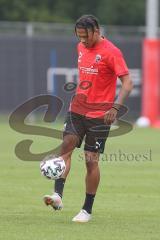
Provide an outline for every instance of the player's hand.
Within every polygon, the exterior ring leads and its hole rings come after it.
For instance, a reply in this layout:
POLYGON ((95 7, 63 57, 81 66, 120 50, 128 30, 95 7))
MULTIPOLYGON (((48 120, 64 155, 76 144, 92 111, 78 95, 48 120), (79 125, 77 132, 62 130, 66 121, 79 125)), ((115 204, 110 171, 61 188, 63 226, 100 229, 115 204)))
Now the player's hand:
POLYGON ((104 123, 108 125, 110 125, 115 121, 118 111, 118 109, 112 108, 111 109, 107 111, 104 117, 104 123))

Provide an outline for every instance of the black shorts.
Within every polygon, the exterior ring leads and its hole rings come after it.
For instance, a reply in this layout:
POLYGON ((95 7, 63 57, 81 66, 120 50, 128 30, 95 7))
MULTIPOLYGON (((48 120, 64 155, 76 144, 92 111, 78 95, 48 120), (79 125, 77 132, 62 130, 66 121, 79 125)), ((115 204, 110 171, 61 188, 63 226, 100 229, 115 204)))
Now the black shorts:
POLYGON ((85 116, 80 115, 76 113, 70 112, 68 112, 64 123, 64 128, 63 137, 67 135, 68 134, 74 134, 78 136, 79 140, 77 147, 80 148, 80 147, 85 136, 85 141, 84 150, 94 152, 104 153, 105 143, 109 133, 110 128, 111 127, 104 124, 104 120, 103 119, 95 118, 89 118, 85 116))

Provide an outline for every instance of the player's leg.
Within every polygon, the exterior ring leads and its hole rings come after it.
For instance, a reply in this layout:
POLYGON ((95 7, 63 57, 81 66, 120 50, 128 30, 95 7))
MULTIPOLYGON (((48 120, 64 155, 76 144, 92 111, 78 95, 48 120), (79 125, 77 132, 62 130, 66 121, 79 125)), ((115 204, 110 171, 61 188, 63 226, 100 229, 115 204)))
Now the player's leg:
POLYGON ((63 195, 63 191, 66 179, 68 174, 69 174, 71 163, 71 156, 73 151, 77 144, 78 140, 77 136, 75 135, 69 135, 69 134, 65 136, 64 137, 61 147, 61 152, 60 156, 65 160, 66 165, 66 169, 64 174, 59 179, 55 180, 54 189, 54 193, 51 195, 45 195, 44 197, 44 201, 47 206, 49 205, 54 208, 53 209, 57 210, 61 210, 63 207, 62 199, 63 195))
POLYGON ((65 160, 66 166, 66 170, 62 177, 56 180, 55 181, 54 192, 52 196, 48 195, 44 196, 44 201, 46 205, 50 205, 56 210, 61 210, 63 206, 62 202, 63 192, 64 187, 67 176, 69 174, 71 163, 71 156, 73 151, 75 147, 80 147, 84 134, 84 130, 82 125, 81 116, 77 114, 69 113, 67 116, 65 124, 65 129, 63 133, 63 141, 61 145, 60 156, 65 160))
POLYGON ((100 179, 100 172, 98 162, 99 164, 99 159, 100 153, 103 153, 105 145, 106 139, 107 139, 110 127, 108 126, 104 126, 103 120, 95 119, 86 119, 87 132, 86 135, 85 144, 84 148, 85 152, 86 167, 87 171, 85 182, 86 182, 86 194, 84 203, 81 211, 73 219, 73 221, 78 222, 88 222, 91 218, 92 209, 95 197, 99 183, 100 179), (95 127, 99 127, 96 130, 95 127))
POLYGON ((70 170, 71 162, 71 156, 74 149, 81 146, 82 140, 84 136, 84 130, 82 122, 82 118, 83 118, 81 115, 73 113, 68 113, 66 119, 65 124, 65 128, 63 134, 63 141, 61 145, 60 155, 64 160, 66 164, 66 170, 62 177, 61 178, 56 180, 55 183, 55 192, 59 194, 61 198, 62 198, 65 181, 70 170))
POLYGON ((98 163, 99 161, 99 157, 100 153, 96 152, 93 152, 85 151, 85 156, 86 166, 87 172, 85 181, 86 183, 86 192, 90 194, 96 194, 97 189, 99 184, 100 178, 100 172, 98 163))
POLYGON ((60 155, 64 160, 66 164, 66 169, 63 175, 59 179, 55 180, 55 186, 54 190, 62 199, 63 193, 64 185, 67 177, 69 173, 71 165, 71 158, 73 151, 78 144, 79 140, 77 136, 72 134, 73 135, 67 134, 64 138, 61 147, 61 153, 60 155))
POLYGON ((98 164, 99 158, 99 153, 97 152, 93 152, 85 151, 85 155, 86 167, 87 171, 85 180, 86 186, 86 194, 84 203, 82 209, 79 213, 79 214, 75 216, 72 220, 72 221, 79 222, 88 222, 91 218, 92 209, 94 201, 95 196, 96 194, 100 179, 100 172, 98 164))

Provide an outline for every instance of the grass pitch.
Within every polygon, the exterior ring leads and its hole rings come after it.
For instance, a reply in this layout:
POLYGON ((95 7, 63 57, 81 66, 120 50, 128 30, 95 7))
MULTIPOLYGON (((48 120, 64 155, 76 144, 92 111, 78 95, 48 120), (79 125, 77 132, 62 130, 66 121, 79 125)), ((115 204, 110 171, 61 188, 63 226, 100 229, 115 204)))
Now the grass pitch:
MULTIPOLYGON (((60 142, 50 138, 44 137, 40 137, 28 136, 17 133, 10 129, 7 123, 2 122, 0 125, 1 138, 0 179, 0 239, 7 240, 54 240, 104 240, 159 240, 160 236, 160 165, 159 157, 160 155, 160 130, 150 129, 135 129, 130 133, 119 137, 109 138, 106 147, 105 153, 101 158, 100 164, 101 172, 101 181, 95 201, 92 221, 86 224, 71 223, 71 218, 78 213, 84 200, 84 184, 85 170, 83 156, 83 151, 76 149, 73 155, 71 171, 66 183, 63 200, 64 204, 64 209, 60 212, 55 212, 50 208, 45 206, 42 200, 43 194, 49 194, 52 192, 53 182, 44 178, 40 173, 39 166, 39 162, 27 162, 19 160, 14 153, 14 148, 17 143, 22 140, 28 138, 35 140, 32 149, 33 152, 38 153, 50 150, 60 142)), ((57 125, 59 129, 62 126, 57 125)))

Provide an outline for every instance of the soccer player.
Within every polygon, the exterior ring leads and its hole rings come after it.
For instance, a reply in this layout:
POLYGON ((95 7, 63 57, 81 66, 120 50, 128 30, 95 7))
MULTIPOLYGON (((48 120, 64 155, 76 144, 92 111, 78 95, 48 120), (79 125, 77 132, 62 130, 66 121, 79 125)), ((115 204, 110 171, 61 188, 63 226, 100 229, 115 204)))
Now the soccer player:
POLYGON ((85 178, 86 190, 85 200, 80 212, 71 220, 75 222, 88 222, 91 218, 93 202, 96 194, 100 179, 100 172, 98 164, 100 153, 104 152, 105 143, 109 133, 110 126, 115 120, 120 107, 132 89, 132 83, 126 63, 120 50, 112 43, 100 34, 100 27, 97 18, 91 15, 84 15, 76 21, 75 28, 75 33, 79 40, 78 49, 78 59, 79 83, 76 90, 76 94, 71 101, 69 110, 67 114, 63 136, 63 140, 61 148, 61 157, 66 161, 66 170, 63 176, 55 181, 55 187, 53 195, 48 195, 44 196, 44 201, 47 205, 51 205, 55 210, 59 210, 63 208, 62 200, 63 190, 66 178, 69 172, 71 163, 71 156, 73 151, 76 147, 80 147, 85 136, 84 153, 87 173, 85 178), (118 76, 122 83, 120 91, 115 102, 116 83, 118 76))

